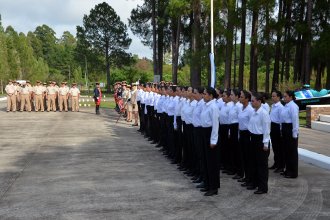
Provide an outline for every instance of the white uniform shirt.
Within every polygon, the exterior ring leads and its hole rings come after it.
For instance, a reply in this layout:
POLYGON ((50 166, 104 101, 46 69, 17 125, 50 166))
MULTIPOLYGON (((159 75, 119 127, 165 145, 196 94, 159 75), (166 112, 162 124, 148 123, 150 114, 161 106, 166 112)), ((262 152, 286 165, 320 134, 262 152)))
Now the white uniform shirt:
POLYGON ((281 112, 284 107, 281 103, 280 100, 279 102, 272 104, 271 113, 270 111, 270 116, 271 122, 273 122, 279 124, 281 123, 281 112))
POLYGON ((225 103, 223 100, 223 98, 220 98, 216 100, 216 103, 219 109, 219 111, 220 111, 222 107, 225 103))
POLYGON ((188 102, 186 98, 184 98, 182 99, 181 112, 181 117, 182 121, 186 121, 185 116, 186 118, 184 110, 187 106, 188 104, 189 106, 189 100, 188 102))
POLYGON ((238 123, 238 115, 242 110, 243 105, 239 102, 235 102, 237 103, 233 103, 233 104, 229 110, 228 116, 229 118, 228 120, 230 125, 231 124, 238 123))
POLYGON ((169 100, 167 106, 167 112, 168 116, 174 116, 175 112, 176 99, 175 101, 174 97, 169 97, 169 100))
POLYGON ((193 111, 196 106, 197 106, 197 102, 198 101, 194 100, 190 102, 190 100, 188 100, 188 104, 186 105, 184 110, 185 120, 186 124, 192 124, 193 116, 193 111))
POLYGON ((67 95, 69 91, 68 87, 60 87, 59 90, 59 94, 63 96, 66 96, 67 95))
POLYGON ((204 99, 200 99, 202 100, 198 101, 197 105, 193 110, 193 114, 192 123, 194 126, 195 127, 200 127, 202 125, 201 118, 201 114, 204 107, 205 103, 204 99))
POLYGON ((184 98, 177 96, 176 96, 178 99, 178 101, 175 107, 174 122, 173 121, 174 127, 176 130, 177 128, 177 121, 176 123, 177 117, 181 117, 181 109, 183 104, 183 100, 184 98))
POLYGON ((292 136, 293 138, 297 138, 299 133, 299 108, 295 102, 293 101, 291 101, 285 105, 280 114, 281 116, 281 122, 284 123, 292 123, 293 128, 292 132, 292 136))
POLYGON ((211 136, 210 140, 210 144, 214 145, 217 144, 218 140, 219 120, 219 110, 215 99, 212 100, 206 103, 201 114, 201 126, 205 128, 213 127, 212 128, 211 136))
POLYGON ((21 94, 26 95, 30 94, 30 88, 27 86, 23 87, 22 87, 20 91, 21 94))
POLYGON ((268 103, 262 103, 262 106, 266 111, 268 114, 270 111, 270 105, 269 107, 268 103))
POLYGON ((219 120, 220 124, 230 124, 229 117, 229 112, 234 103, 232 102, 227 102, 229 103, 224 103, 224 104, 221 109, 220 112, 219 116, 219 120))
POLYGON ((270 139, 270 118, 268 112, 262 107, 260 107, 256 112, 255 109, 253 113, 251 116, 248 126, 248 130, 253 134, 262 134, 263 136, 263 142, 265 147, 268 146, 270 139))
POLYGON ((254 113, 254 109, 250 106, 252 105, 247 105, 243 110, 243 106, 242 108, 242 112, 241 110, 239 114, 238 113, 239 130, 248 130, 248 126, 250 119, 251 115, 254 113))

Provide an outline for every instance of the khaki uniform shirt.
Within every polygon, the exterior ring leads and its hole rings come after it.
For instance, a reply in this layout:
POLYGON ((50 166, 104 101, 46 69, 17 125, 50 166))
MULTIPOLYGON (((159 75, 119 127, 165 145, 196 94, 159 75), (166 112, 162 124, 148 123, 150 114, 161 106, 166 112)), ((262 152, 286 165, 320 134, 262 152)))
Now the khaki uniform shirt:
POLYGON ((45 90, 45 87, 38 85, 40 86, 35 86, 34 89, 34 93, 37 95, 42 95, 45 90))
POLYGON ((80 93, 79 89, 77 88, 71 88, 69 92, 73 97, 75 97, 79 95, 80 93))
POLYGON ((47 86, 47 91, 48 95, 55 95, 57 91, 56 89, 57 88, 53 86, 49 86, 48 88, 47 86))
POLYGON ((22 93, 20 94, 26 95, 30 94, 30 88, 27 86, 23 87, 22 87, 20 91, 22 93))
POLYGON ((15 87, 15 91, 14 94, 17 95, 18 95, 21 89, 21 87, 17 85, 18 86, 13 86, 15 87))
POLYGON ((15 93, 16 89, 14 85, 13 84, 11 85, 7 84, 9 85, 6 85, 5 90, 8 95, 11 95, 15 93))
POLYGON ((59 90, 59 95, 65 96, 69 93, 69 89, 66 87, 60 87, 59 90))

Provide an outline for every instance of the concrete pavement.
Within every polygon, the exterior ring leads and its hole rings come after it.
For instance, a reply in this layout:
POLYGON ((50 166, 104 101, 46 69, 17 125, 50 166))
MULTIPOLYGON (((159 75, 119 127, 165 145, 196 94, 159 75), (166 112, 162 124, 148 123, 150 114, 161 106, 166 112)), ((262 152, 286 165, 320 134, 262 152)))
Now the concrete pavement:
POLYGON ((0 119, 0 219, 330 219, 330 172, 299 161, 299 179, 285 179, 271 172, 269 182, 269 194, 258 196, 244 189, 227 175, 221 175, 221 188, 217 197, 205 198, 195 187, 187 177, 177 170, 175 165, 171 165, 154 146, 149 144, 144 138, 122 120, 116 125, 117 114, 113 110, 101 109, 102 116, 96 116, 91 108, 81 109, 81 113, 44 113, 26 112, 6 113, 1 107, 0 119))

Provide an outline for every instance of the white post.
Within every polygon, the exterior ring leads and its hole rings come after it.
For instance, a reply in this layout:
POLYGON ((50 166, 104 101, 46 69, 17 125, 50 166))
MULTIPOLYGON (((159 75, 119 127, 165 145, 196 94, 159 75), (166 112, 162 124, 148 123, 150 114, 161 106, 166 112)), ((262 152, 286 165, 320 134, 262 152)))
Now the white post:
POLYGON ((211 84, 210 86, 214 88, 215 86, 215 81, 216 75, 215 71, 214 54, 214 19, 213 0, 211 0, 211 51, 210 55, 211 71, 211 84))

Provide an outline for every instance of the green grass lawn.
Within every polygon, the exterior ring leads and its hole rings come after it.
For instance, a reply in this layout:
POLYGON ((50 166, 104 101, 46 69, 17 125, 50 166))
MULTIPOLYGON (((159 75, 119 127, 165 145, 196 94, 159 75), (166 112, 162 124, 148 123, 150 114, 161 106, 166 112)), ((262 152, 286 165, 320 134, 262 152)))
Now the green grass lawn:
MULTIPOLYGON (((102 100, 100 107, 102 108, 106 108, 111 109, 115 108, 115 102, 113 101, 107 101, 103 102, 102 100)), ((83 108, 85 103, 87 106, 90 105, 90 107, 95 107, 95 103, 93 102, 80 102, 80 105, 81 103, 83 108)))
POLYGON ((299 115, 299 122, 300 126, 305 127, 306 127, 306 111, 302 111, 304 112, 300 112, 299 115))

